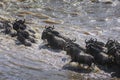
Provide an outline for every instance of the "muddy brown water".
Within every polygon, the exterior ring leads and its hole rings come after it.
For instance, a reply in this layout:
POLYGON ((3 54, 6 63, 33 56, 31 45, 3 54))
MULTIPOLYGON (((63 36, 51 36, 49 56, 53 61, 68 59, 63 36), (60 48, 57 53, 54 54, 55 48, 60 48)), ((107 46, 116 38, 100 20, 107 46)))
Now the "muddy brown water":
POLYGON ((0 80, 89 80, 87 79, 96 80, 115 80, 119 79, 119 78, 115 76, 113 78, 112 73, 114 72, 106 72, 102 70, 98 72, 91 72, 84 70, 79 69, 81 68, 72 68, 68 67, 67 63, 69 62, 70 58, 66 54, 64 51, 58 51, 50 49, 45 48, 41 48, 44 44, 42 40, 40 38, 45 25, 54 25, 56 30, 58 30, 63 35, 72 39, 76 38, 77 39, 76 43, 80 44, 81 46, 85 47, 85 45, 84 40, 92 37, 104 42, 106 42, 108 38, 120 40, 120 8, 120 2, 117 0, 111 0, 112 3, 108 4, 107 4, 103 2, 96 2, 94 3, 89 0, 36 0, 1 0, 0 3, 0 20, 10 20, 12 23, 16 18, 19 19, 26 19, 26 23, 28 27, 29 28, 35 30, 36 32, 37 43, 33 44, 32 47, 26 47, 22 45, 16 45, 16 38, 12 38, 9 36, 2 33, 0 33, 0 80))

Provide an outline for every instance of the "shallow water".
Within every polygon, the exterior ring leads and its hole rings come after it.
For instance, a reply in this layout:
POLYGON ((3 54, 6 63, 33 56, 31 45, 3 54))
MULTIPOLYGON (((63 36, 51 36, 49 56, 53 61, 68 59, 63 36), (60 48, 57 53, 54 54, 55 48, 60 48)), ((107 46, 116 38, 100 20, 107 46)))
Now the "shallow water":
POLYGON ((69 61, 70 60, 69 58, 64 51, 55 51, 51 49, 43 48, 39 48, 43 45, 43 41, 40 38, 45 25, 55 25, 55 29, 62 33, 61 34, 71 38, 72 39, 77 38, 76 44, 77 43, 81 45, 81 46, 85 47, 84 39, 89 39, 90 37, 97 38, 98 40, 106 42, 108 38, 116 39, 120 42, 120 26, 119 28, 120 22, 120 2, 116 0, 112 0, 112 4, 107 4, 103 2, 95 3, 97 2, 94 3, 89 0, 36 0, 3 0, 1 1, 0 2, 0 20, 9 20, 13 22, 16 18, 21 19, 26 19, 26 23, 29 27, 28 28, 34 29, 37 33, 37 43, 32 45, 32 47, 26 47, 22 45, 19 46, 15 44, 15 38, 11 38, 10 36, 1 34, 0 32, 0 79, 3 80, 79 80, 83 79, 86 80, 90 78, 91 80, 100 78, 101 80, 112 79, 110 73, 102 71, 98 73, 91 72, 89 73, 83 71, 83 72, 72 70, 68 70, 64 69, 64 68, 69 61))

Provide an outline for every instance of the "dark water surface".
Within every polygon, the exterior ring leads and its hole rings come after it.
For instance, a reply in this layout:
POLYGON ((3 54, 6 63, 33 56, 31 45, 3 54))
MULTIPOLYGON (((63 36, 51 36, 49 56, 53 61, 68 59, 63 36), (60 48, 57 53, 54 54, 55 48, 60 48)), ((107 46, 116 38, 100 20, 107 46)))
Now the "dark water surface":
POLYGON ((37 38, 37 43, 32 45, 32 47, 26 47, 22 45, 19 46, 15 44, 15 38, 11 38, 10 36, 1 34, 0 32, 0 80, 89 80, 87 79, 95 80, 93 79, 100 80, 98 79, 103 80, 118 79, 120 78, 112 78, 111 73, 102 71, 95 73, 97 72, 81 71, 80 69, 76 69, 70 70, 66 69, 67 63, 68 63, 70 59, 69 58, 64 51, 55 51, 51 49, 41 48, 39 48, 43 45, 43 41, 40 38, 45 25, 55 25, 55 29, 62 33, 61 34, 71 38, 72 39, 77 38, 76 44, 77 43, 81 45, 81 46, 85 47, 84 39, 89 39, 90 37, 97 38, 98 40, 106 42, 108 38, 120 40, 120 2, 117 0, 111 0, 111 3, 107 3, 102 0, 100 1, 102 2, 92 2, 89 0, 36 0, 1 0, 0 3, 0 20, 10 20, 12 23, 16 18, 21 19, 26 19, 26 23, 29 27, 37 32, 36 34, 37 38))

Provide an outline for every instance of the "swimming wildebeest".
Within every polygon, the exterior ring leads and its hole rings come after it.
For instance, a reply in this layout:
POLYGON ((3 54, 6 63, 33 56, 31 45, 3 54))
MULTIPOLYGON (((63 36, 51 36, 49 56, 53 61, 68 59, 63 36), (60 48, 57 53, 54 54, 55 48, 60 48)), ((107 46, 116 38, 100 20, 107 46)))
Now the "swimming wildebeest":
POLYGON ((95 60, 98 64, 105 65, 110 65, 112 63, 112 59, 106 54, 102 52, 104 51, 101 50, 103 50, 101 46, 97 45, 96 46, 96 42, 92 42, 86 41, 88 42, 84 41, 86 42, 86 52, 92 55, 95 59, 95 60))
MULTIPOLYGON (((17 31, 17 36, 18 38, 17 38, 20 42, 24 43, 26 45, 26 44, 28 45, 28 44, 25 39, 27 39, 28 41, 31 41, 32 43, 35 43, 35 40, 33 38, 30 37, 30 34, 27 31, 24 30, 24 31, 23 30, 19 30, 17 31), (20 38, 22 38, 20 39, 20 38), (22 40, 21 39, 22 39, 22 40)), ((29 43, 30 44, 30 43, 29 43)))
POLYGON ((11 34, 12 27, 11 26, 9 23, 11 22, 7 21, 3 21, 3 26, 5 35, 6 34, 11 34))
POLYGON ((96 39, 91 38, 90 40, 85 40, 85 43, 88 44, 94 45, 94 48, 99 49, 97 50, 103 51, 105 49, 103 48, 105 45, 103 42, 99 41, 95 38, 96 39))
POLYGON ((90 67, 92 66, 92 63, 94 63, 94 57, 88 54, 81 54, 81 48, 79 48, 78 44, 74 43, 76 44, 72 43, 70 43, 70 42, 66 44, 65 51, 67 52, 67 56, 68 54, 71 58, 71 61, 69 62, 78 62, 80 64, 87 64, 89 68, 90 67))
POLYGON ((22 20, 17 20, 17 18, 13 24, 13 29, 17 31, 20 29, 21 30, 25 30, 26 29, 25 20, 26 19, 22 20))
POLYGON ((120 66, 120 43, 118 41, 114 40, 108 40, 106 44, 107 49, 108 49, 107 53, 108 55, 113 57, 114 58, 114 62, 120 66))
POLYGON ((20 32, 17 33, 17 38, 20 42, 26 46, 31 46, 31 43, 27 42, 25 37, 27 34, 22 35, 24 34, 20 32))
POLYGON ((54 49, 59 49, 63 50, 66 43, 62 38, 61 40, 58 36, 57 38, 56 35, 50 31, 48 30, 44 30, 42 33, 41 39, 46 40, 47 40, 48 44, 47 45, 54 49))
POLYGON ((45 26, 45 30, 44 28, 43 32, 49 32, 56 36, 65 40, 65 41, 69 41, 70 39, 62 35, 57 31, 55 30, 54 26, 45 26))

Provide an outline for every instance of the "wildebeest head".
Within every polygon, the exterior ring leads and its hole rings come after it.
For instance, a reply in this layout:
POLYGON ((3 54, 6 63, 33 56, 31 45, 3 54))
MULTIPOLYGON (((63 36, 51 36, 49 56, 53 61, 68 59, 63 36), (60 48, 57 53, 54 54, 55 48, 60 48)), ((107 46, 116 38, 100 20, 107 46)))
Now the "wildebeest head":
POLYGON ((102 51, 103 51, 104 47, 103 49, 104 45, 104 43, 99 41, 96 40, 98 39, 92 39, 92 38, 89 40, 85 40, 86 46, 86 51, 89 52, 93 53, 92 52, 94 53, 98 53, 102 51))
POLYGON ((92 53, 100 53, 103 49, 100 47, 92 43, 88 43, 90 44, 86 44, 86 52, 94 54, 92 53))
POLYGON ((59 34, 59 32, 54 30, 55 29, 54 26, 45 26, 44 32, 45 31, 50 32, 55 35, 58 36, 59 34))
POLYGON ((46 39, 47 35, 51 33, 52 34, 57 36, 57 35, 60 33, 54 30, 54 26, 50 27, 52 26, 45 26, 45 28, 42 33, 41 39, 44 39, 42 40, 46 39))
POLYGON ((102 47, 105 45, 104 43, 99 41, 95 38, 96 39, 91 38, 90 40, 85 40, 86 45, 87 44, 92 43, 98 45, 102 47))
POLYGON ((116 41, 114 40, 112 40, 108 39, 107 44, 106 42, 105 47, 107 47, 109 49, 114 46, 116 45, 116 41))
POLYGON ((95 40, 92 38, 89 40, 86 39, 85 42, 86 44, 93 43, 94 43, 96 39, 95 40))
POLYGON ((49 31, 53 31, 55 29, 54 26, 45 26, 45 30, 49 31))
POLYGON ((42 33, 41 39, 44 40, 50 38, 50 36, 54 36, 55 35, 50 32, 46 30, 45 29, 42 33))
POLYGON ((17 32, 20 28, 20 30, 25 30, 26 29, 26 25, 23 23, 25 23, 25 19, 23 20, 17 20, 17 18, 13 24, 13 30, 14 28, 17 32))

